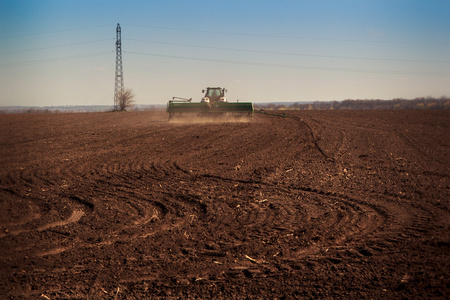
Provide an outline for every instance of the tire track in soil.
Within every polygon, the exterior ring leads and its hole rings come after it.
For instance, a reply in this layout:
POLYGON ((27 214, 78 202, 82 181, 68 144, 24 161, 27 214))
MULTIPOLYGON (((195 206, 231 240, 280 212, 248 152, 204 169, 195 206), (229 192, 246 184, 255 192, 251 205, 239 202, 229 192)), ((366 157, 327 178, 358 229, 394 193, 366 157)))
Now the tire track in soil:
MULTIPOLYGON (((223 247, 211 247, 220 249, 212 251, 203 250, 202 254, 220 258, 228 256, 227 252, 232 252, 240 248, 245 248, 247 236, 253 236, 263 240, 269 241, 283 232, 288 236, 293 236, 298 226, 305 227, 305 220, 318 220, 307 229, 316 228, 322 229, 328 232, 328 236, 323 239, 327 242, 316 242, 303 249, 290 259, 296 259, 318 253, 319 249, 329 243, 329 247, 334 244, 338 245, 349 239, 357 240, 357 236, 363 237, 374 231, 383 224, 384 209, 370 207, 353 200, 347 196, 332 195, 327 197, 330 193, 319 191, 309 188, 302 188, 301 193, 312 194, 320 197, 312 203, 304 203, 299 207, 295 207, 277 204, 275 199, 269 195, 267 199, 255 200, 253 194, 247 195, 240 193, 239 197, 253 200, 237 204, 233 207, 226 205, 228 196, 220 196, 212 201, 207 202, 205 211, 214 213, 204 214, 203 218, 197 216, 196 222, 202 222, 204 229, 209 237, 210 243, 215 244, 217 240, 223 247), (217 236, 217 232, 227 232, 226 228, 232 228, 234 224, 238 224, 247 235, 235 236, 234 240, 228 237, 225 241, 223 235, 214 239, 210 238, 217 236), (339 214, 328 214, 329 209, 334 210, 333 205, 337 204, 336 200, 340 200, 339 214), (301 218, 302 215, 308 215, 308 218, 301 218), (333 202, 325 206, 324 202, 333 202), (328 242, 332 237, 333 243, 328 242), (220 215, 216 212, 225 212, 220 215), (328 224, 325 228, 323 224, 328 224)), ((260 183, 248 183, 238 180, 203 174, 202 186, 215 186, 216 189, 213 194, 217 194, 217 186, 225 190, 232 190, 231 186, 248 185, 253 186, 260 183)), ((286 198, 285 192, 290 198, 292 193, 274 188, 273 193, 281 194, 280 198, 286 198)), ((275 251, 279 245, 278 241, 278 246, 268 248, 272 256, 280 251, 275 251)), ((183 174, 187 173, 178 163, 174 163, 177 169, 181 169, 183 174)), ((246 265, 247 259, 241 257, 240 263, 246 265)), ((266 185, 262 190, 272 189, 266 185)), ((209 276, 204 272, 201 277, 209 276)), ((243 271, 248 269, 243 267, 243 271)))
MULTIPOLYGON (((294 118, 300 123, 301 123, 308 128, 309 132, 311 136, 312 141, 319 153, 323 155, 324 158, 333 162, 334 162, 334 157, 327 154, 322 148, 319 144, 319 136, 307 122, 300 118, 294 118)), ((341 144, 342 146, 342 141, 341 144)))
MULTIPOLYGON (((136 193, 132 186, 123 185, 120 187, 116 187, 113 195, 123 197, 123 202, 128 209, 126 209, 122 206, 118 211, 126 216, 123 225, 119 226, 116 230, 110 231, 106 234, 97 234, 98 238, 101 242, 87 245, 78 241, 76 248, 85 247, 92 247, 106 245, 110 245, 117 242, 127 242, 141 238, 146 238, 155 234, 174 229, 186 226, 191 223, 194 215, 192 211, 189 215, 190 207, 193 203, 191 198, 185 196, 185 193, 179 195, 163 190, 159 192, 159 197, 165 197, 164 205, 161 201, 151 199, 152 197, 143 193, 136 193), (150 229, 142 228, 149 223, 151 223, 150 229), (186 218, 177 218, 181 214, 186 215, 186 218)), ((155 162, 150 163, 141 161, 133 161, 128 163, 122 163, 113 162, 110 164, 103 164, 99 167, 85 167, 89 163, 83 164, 74 164, 75 170, 67 169, 69 173, 89 179, 86 173, 98 176, 105 176, 113 179, 114 181, 118 179, 140 186, 139 180, 145 179, 147 174, 151 179, 163 183, 168 176, 172 182, 175 179, 184 179, 177 174, 183 175, 187 172, 182 172, 176 163, 168 162, 155 162)), ((102 181, 103 184, 97 187, 108 191, 108 181, 102 181)), ((46 254, 57 254, 62 251, 54 250, 49 250, 46 254)), ((158 183, 159 188, 162 189, 161 183, 158 183)), ((66 247, 65 250, 70 249, 66 247)))
MULTIPOLYGON (((128 182, 137 180, 136 178, 130 175, 131 170, 138 172, 142 170, 152 171, 152 175, 161 181, 170 181, 177 180, 184 177, 190 171, 183 170, 177 162, 170 162, 168 161, 164 164, 160 162, 154 162, 150 164, 145 164, 141 162, 122 163, 115 162, 108 164, 104 164, 99 167, 92 166, 90 161, 83 164, 75 163, 73 168, 68 167, 64 168, 67 174, 72 174, 72 178, 76 173, 78 176, 89 177, 85 174, 111 176, 124 180, 128 182), (178 173, 184 175, 179 177, 178 173)), ((251 228, 264 221, 263 225, 268 226, 275 218, 284 220, 276 227, 281 228, 284 223, 289 224, 294 224, 302 221, 294 220, 301 212, 291 207, 285 207, 281 206, 276 209, 264 209, 258 208, 259 215, 254 216, 254 210, 242 210, 221 223, 239 222, 243 227, 251 228), (270 212, 271 216, 267 213, 270 212)), ((117 231, 112 233, 112 236, 116 235, 116 238, 102 242, 102 244, 109 244, 123 239, 119 237, 121 232, 126 232, 129 228, 143 225, 156 219, 158 215, 153 207, 151 215, 147 211, 142 213, 139 208, 134 207, 137 212, 131 215, 143 215, 141 220, 134 221, 132 225, 127 225, 123 226, 117 231)), ((342 210, 340 215, 336 217, 336 222, 326 219, 322 221, 330 228, 336 228, 335 232, 341 230, 345 232, 341 225, 351 223, 349 215, 342 215, 342 210)), ((37 181, 41 184, 48 184, 49 173, 39 175, 21 174, 21 178, 28 182, 32 181, 37 181)), ((165 225, 160 225, 158 229, 154 229, 154 232, 178 227, 191 221, 176 220, 166 220, 165 225)), ((65 225, 69 223, 60 221, 41 226, 37 230, 41 231, 59 225, 65 225)), ((314 139, 316 146, 325 157, 330 158, 320 148, 314 139)), ((322 204, 322 210, 327 211, 329 207, 323 207, 323 197, 319 200, 322 204)), ((173 215, 179 214, 179 208, 173 208, 173 215)), ((217 211, 219 207, 212 207, 206 210, 213 211, 217 211)), ((47 254, 58 253, 60 251, 49 250, 47 254)), ((221 178, 221 180, 230 182, 234 185, 233 180, 221 178)), ((151 233, 144 233, 142 237, 148 237, 151 233)), ((312 137, 314 138, 314 133, 310 127, 305 123, 310 128, 312 137)), ((70 182, 71 178, 66 176, 65 179, 70 182)), ((302 252, 307 253, 312 251, 305 250, 302 252)), ((352 209, 347 209, 352 215, 352 209)), ((135 234, 131 239, 138 237, 135 234)), ((240 243, 233 241, 232 244, 240 243)), ((34 174, 41 174, 38 171, 34 174)), ((323 194, 321 191, 316 194, 323 194)), ((166 211, 171 210, 165 207, 166 211)), ((193 213, 188 216, 195 216, 193 213)), ((128 237, 123 240, 130 240, 128 237)), ((136 197, 132 199, 136 202, 136 197)), ((227 209, 222 206, 222 210, 227 209)), ((230 213, 229 208, 226 212, 230 213)), ((173 203, 172 199, 169 203, 173 203)), ((71 216, 68 220, 72 220, 71 216)))
MULTIPOLYGON (((367 130, 349 125, 334 135, 335 140, 328 144, 320 142, 318 133, 307 122, 297 120, 291 124, 280 120, 270 125, 289 136, 273 137, 276 141, 255 156, 250 150, 262 145, 257 134, 263 135, 266 129, 260 129, 261 125, 235 124, 221 133, 215 126, 170 124, 163 127, 165 141, 158 141, 145 152, 139 145, 150 142, 130 139, 127 152, 111 156, 108 152, 70 160, 56 160, 49 165, 34 165, 21 170, 9 171, 0 180, 3 190, 28 209, 0 225, 12 229, 0 237, 15 252, 7 252, 10 258, 23 253, 47 259, 48 265, 32 274, 44 282, 75 270, 76 265, 94 270, 98 258, 106 267, 103 271, 111 270, 118 282, 130 290, 143 283, 155 283, 169 279, 169 286, 227 282, 231 280, 246 284, 255 279, 274 278, 288 274, 296 276, 296 270, 308 261, 324 259, 333 262, 350 261, 355 257, 371 257, 383 253, 397 254, 401 251, 394 246, 418 238, 427 227, 431 218, 445 217, 448 210, 440 210, 428 203, 417 205, 413 199, 395 197, 363 189, 349 188, 336 192, 336 188, 317 184, 315 179, 303 180, 295 168, 306 168, 299 155, 308 148, 294 149, 310 142, 329 165, 342 169, 348 163, 342 158, 349 149, 348 144, 353 139, 346 129, 367 130), (236 153, 228 144, 222 153, 230 152, 230 163, 217 164, 213 151, 217 151, 214 134, 223 142, 228 142, 227 132, 239 143, 240 160, 232 160, 236 153), (265 176, 255 175, 254 170, 260 170, 261 156, 272 152, 281 154, 264 162, 271 169, 295 170, 289 173, 274 171, 265 176), (187 143, 184 148, 197 150, 181 155, 182 146, 161 152, 152 150, 162 149, 175 140, 187 143), (52 268, 51 257, 57 261, 74 258, 66 261, 65 270, 48 272, 52 268), (298 124, 309 129, 310 139, 296 140, 298 124), (250 140, 233 133, 234 128, 243 128, 255 134, 250 140), (201 138, 190 142, 191 136, 201 136, 204 129, 212 136, 202 144, 201 138), (25 238, 26 246, 12 239, 16 235, 25 238), (43 241, 32 240, 29 234, 46 237, 43 241), (103 256, 113 255, 114 260, 106 260, 103 256), (241 169, 233 169, 236 164, 243 164, 241 169), (86 253, 96 254, 92 260, 86 253), (123 265, 116 262, 125 257, 123 265), (67 218, 54 218, 68 214, 67 218)), ((158 138, 158 134, 140 134, 140 139, 158 138)), ((93 280, 101 287, 105 282, 98 274, 93 280)), ((322 120, 318 118, 313 121, 321 126, 322 120)), ((46 291, 44 286, 34 294, 46 291)), ((81 285, 91 286, 89 280, 81 285)), ((18 294, 31 296, 28 292, 18 294)))
MULTIPOLYGON (((146 237, 153 235, 157 232, 171 228, 176 228, 192 222, 192 218, 208 223, 214 219, 216 226, 224 228, 225 225, 230 226, 231 223, 236 222, 251 230, 254 227, 266 227, 271 225, 274 220, 284 220, 278 223, 277 228, 273 229, 275 233, 278 233, 280 228, 285 224, 291 224, 300 223, 302 220, 295 220, 303 213, 296 208, 280 206, 275 209, 274 207, 264 208, 259 207, 256 211, 257 204, 252 203, 253 209, 246 208, 234 213, 229 207, 209 203, 206 207, 203 205, 202 210, 215 212, 219 210, 227 211, 228 217, 222 220, 217 220, 217 213, 211 216, 205 215, 204 219, 190 212, 188 220, 176 220, 172 219, 152 231, 152 233, 143 233, 140 237, 146 237)), ((153 177, 157 178, 161 181, 171 181, 183 179, 190 173, 183 169, 178 162, 173 162, 167 161, 166 163, 154 162, 145 166, 141 163, 133 162, 129 165, 122 165, 116 164, 108 165, 104 165, 99 168, 93 168, 96 170, 100 169, 105 173, 114 177, 118 173, 124 173, 128 175, 119 176, 119 178, 130 178, 130 170, 144 170, 151 171, 153 177)), ((120 240, 124 241, 137 238, 139 235, 134 235, 124 238, 120 237, 120 232, 124 232, 131 227, 135 227, 143 225, 156 219, 158 214, 153 210, 150 217, 147 209, 146 211, 135 207, 137 212, 134 215, 141 215, 143 219, 134 221, 134 225, 127 225, 122 227, 116 232, 112 234, 115 238, 104 241, 100 244, 111 244, 120 240)), ((332 227, 345 231, 342 227, 342 224, 347 223, 350 216, 345 217, 341 215, 336 217, 340 223, 327 220, 323 223, 329 223, 328 227, 332 227)), ((241 181, 236 181, 226 178, 213 178, 215 181, 226 182, 231 185, 244 183, 241 181)), ((78 168, 74 174, 82 174, 92 169, 77 164, 78 168)), ((169 208, 160 204, 167 211, 173 210, 174 215, 179 214, 180 208, 169 208)), ((61 253, 57 248, 44 253, 48 255, 61 253)), ((326 193, 318 191, 314 192, 309 188, 309 192, 315 193, 321 195, 326 193)), ((322 210, 327 211, 328 207, 322 205, 322 210)), ((239 241, 231 241, 230 244, 239 244, 239 241)), ((315 213, 320 215, 320 211, 315 208, 315 213)), ((192 205, 192 201, 187 201, 188 205, 192 205)), ((347 209, 351 215, 353 209, 347 209)), ((186 202, 181 205, 186 209, 186 202)), ((96 175, 102 174, 98 170, 96 175)), ((210 177, 203 174, 203 178, 210 177)), ((217 228, 210 231, 212 232, 217 231, 217 228)), ((136 196, 132 198, 136 202, 136 196)), ((314 214, 307 211, 306 214, 314 214)), ((319 247, 316 245, 309 248, 319 247)), ((325 199, 320 199, 319 203, 325 199)), ((309 252, 304 249, 304 253, 309 252)), ((173 200, 168 202, 173 203, 173 200)))
MULTIPOLYGON (((60 169, 54 170, 42 170, 38 168, 33 169, 23 170, 17 174, 9 174, 9 177, 13 179, 14 184, 21 184, 26 185, 28 190, 48 191, 59 181, 64 177, 64 182, 71 182, 79 177, 86 179, 91 175, 97 175, 101 174, 107 176, 112 175, 119 178, 125 178, 119 175, 121 171, 129 172, 130 168, 126 165, 109 165, 101 170, 105 173, 97 172, 93 172, 93 170, 100 170, 96 168, 92 168, 92 165, 88 167, 89 163, 73 163, 66 164, 65 171, 62 175, 60 169)), ((76 207, 72 207, 72 213, 67 219, 55 221, 47 220, 46 214, 39 213, 39 208, 33 209, 38 212, 31 212, 23 219, 13 222, 4 223, 1 227, 12 228, 7 230, 7 233, 2 233, 0 237, 4 237, 8 235, 18 235, 24 233, 39 231, 44 231, 54 227, 69 225, 78 221, 84 214, 83 210, 76 207), (42 225, 36 226, 26 224, 38 219, 42 225), (14 229, 19 226, 26 225, 27 229, 14 229)), ((137 203, 135 209, 135 214, 141 218, 135 220, 131 227, 143 225, 156 219, 160 216, 155 207, 147 208, 141 208, 141 204, 137 203)), ((94 205, 81 199, 85 193, 81 192, 81 196, 71 196, 71 202, 77 202, 83 206, 88 206, 88 210, 92 210, 94 205)), ((37 254, 41 256, 44 255, 56 254, 73 247, 59 247, 43 252, 37 254)), ((20 200, 30 202, 26 200, 27 193, 23 198, 18 197, 20 200)), ((85 243, 77 243, 79 248, 85 243)), ((101 185, 96 188, 109 188, 101 185)), ((144 201, 144 205, 148 205, 148 201, 144 201)), ((26 248, 33 248, 30 244, 26 248)), ((127 229, 124 226, 121 231, 127 229)), ((35 198, 41 195, 34 195, 35 198)))
MULTIPOLYGON (((436 156, 427 152, 432 148, 429 143, 424 144, 422 143, 413 142, 412 138, 407 137, 405 133, 400 131, 396 128, 393 129, 388 126, 393 124, 376 124, 379 126, 369 125, 365 125, 360 123, 356 124, 345 121, 328 118, 324 118, 322 115, 322 123, 324 124, 329 123, 333 124, 333 127, 337 126, 341 128, 349 127, 350 128, 356 129, 362 132, 378 132, 383 135, 398 137, 407 145, 425 159, 440 163, 444 162, 436 158, 436 156)), ((438 147, 442 141, 436 139, 431 136, 422 133, 412 132, 411 128, 404 130, 404 131, 413 136, 417 136, 426 137, 427 140, 433 144, 438 147)), ((343 130, 341 131, 344 137, 349 135, 345 132, 352 132, 352 130, 343 130)), ((317 123, 321 122, 316 120, 310 117, 311 120, 317 123)))
MULTIPOLYGON (((24 233, 36 231, 42 231, 55 227, 67 225, 73 223, 78 222, 84 214, 84 211, 80 209, 74 209, 71 214, 69 218, 58 221, 47 223, 36 228, 32 229, 22 229, 10 230, 8 233, 12 235, 18 235, 22 233, 24 233)), ((10 223, 6 226, 11 226, 12 224, 16 225, 18 224, 10 223)), ((0 237, 4 237, 8 234, 2 234, 0 237)), ((32 218, 38 220, 39 216, 32 218)), ((21 223, 24 224, 28 222, 23 223, 21 221, 19 224, 21 223)))
MULTIPOLYGON (((390 230, 395 233, 402 232, 399 236, 391 237, 387 238, 394 242, 401 242, 407 240, 413 236, 417 237, 417 231, 422 231, 430 225, 428 223, 434 214, 445 215, 444 211, 439 212, 436 207, 425 209, 419 209, 416 204, 413 208, 409 202, 391 206, 399 199, 410 200, 412 204, 411 198, 403 194, 393 196, 385 192, 384 198, 389 201, 383 201, 384 205, 389 208, 390 216, 390 230), (409 228, 414 228, 415 233, 411 233, 409 228)), ((363 125, 361 122, 356 124, 328 118, 322 118, 323 124, 329 123, 334 124, 333 127, 340 126, 344 137, 350 137, 346 132, 355 132, 355 129, 362 132, 373 132, 397 140, 397 136, 403 142, 417 153, 422 158, 431 162, 435 162, 442 163, 442 161, 434 156, 432 156, 408 138, 396 128, 390 128, 391 124, 382 124, 379 128, 372 125, 363 125)), ((342 152, 342 146, 337 149, 336 153, 342 152)), ((411 134, 417 138, 424 133, 419 134, 411 134)), ((411 128, 407 127, 409 129, 404 132, 412 133, 411 128)), ((372 195, 374 199, 379 198, 379 195, 372 195)), ((336 160, 341 166, 343 162, 340 160, 336 160)), ((432 138, 433 141, 436 145, 436 139, 432 138)), ((347 142, 352 139, 347 138, 347 142)), ((321 121, 314 120, 318 123, 321 121)))

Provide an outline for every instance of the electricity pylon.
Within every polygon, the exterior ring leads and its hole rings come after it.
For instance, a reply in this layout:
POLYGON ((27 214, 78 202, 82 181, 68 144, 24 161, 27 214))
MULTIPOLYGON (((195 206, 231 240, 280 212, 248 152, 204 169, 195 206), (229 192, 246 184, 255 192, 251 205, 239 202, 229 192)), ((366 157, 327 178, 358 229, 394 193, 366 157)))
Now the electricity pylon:
POLYGON ((120 98, 123 93, 124 89, 123 71, 122 62, 122 58, 121 35, 121 28, 119 23, 117 24, 116 33, 116 58, 115 79, 114 102, 114 110, 118 110, 120 105, 120 98))

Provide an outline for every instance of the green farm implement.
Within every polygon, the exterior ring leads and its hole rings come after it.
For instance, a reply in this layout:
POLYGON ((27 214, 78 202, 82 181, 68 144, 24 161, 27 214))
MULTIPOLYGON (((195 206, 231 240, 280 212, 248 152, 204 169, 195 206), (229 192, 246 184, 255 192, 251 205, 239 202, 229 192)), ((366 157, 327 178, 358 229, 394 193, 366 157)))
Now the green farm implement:
POLYGON ((168 102, 166 110, 169 114, 169 120, 173 118, 177 115, 179 116, 185 114, 196 114, 202 116, 212 116, 228 114, 235 115, 253 116, 254 110, 252 102, 228 102, 225 96, 226 89, 218 87, 209 87, 201 92, 206 94, 204 96, 200 102, 192 102, 192 98, 188 99, 184 98, 174 97, 168 102))

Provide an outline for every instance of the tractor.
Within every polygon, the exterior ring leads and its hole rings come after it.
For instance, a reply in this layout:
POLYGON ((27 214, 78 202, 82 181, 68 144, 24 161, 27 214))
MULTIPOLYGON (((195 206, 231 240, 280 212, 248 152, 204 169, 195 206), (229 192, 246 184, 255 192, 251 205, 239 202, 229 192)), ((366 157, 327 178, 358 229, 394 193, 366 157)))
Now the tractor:
POLYGON ((249 102, 228 102, 225 96, 226 90, 225 88, 215 87, 209 87, 202 91, 204 95, 200 102, 192 102, 192 98, 188 99, 186 98, 174 97, 168 102, 166 110, 169 115, 169 121, 178 115, 179 116, 185 114, 195 114, 201 116, 215 116, 227 114, 253 117, 254 112, 253 103, 249 102))

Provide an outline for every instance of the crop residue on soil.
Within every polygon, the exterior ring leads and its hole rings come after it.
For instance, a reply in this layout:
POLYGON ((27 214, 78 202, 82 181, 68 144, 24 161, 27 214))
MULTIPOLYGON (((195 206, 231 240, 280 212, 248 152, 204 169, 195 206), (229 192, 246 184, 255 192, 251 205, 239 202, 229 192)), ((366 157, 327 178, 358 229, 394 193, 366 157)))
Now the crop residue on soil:
POLYGON ((0 115, 1 168, 0 173, 0 230, 1 250, 0 294, 7 298, 39 298, 60 299, 83 298, 220 299, 373 298, 449 298, 450 242, 449 226, 450 172, 450 112, 443 111, 286 111, 293 119, 256 114, 252 120, 180 119, 168 122, 166 113, 154 112, 68 114, 22 114, 0 115))

